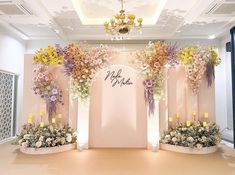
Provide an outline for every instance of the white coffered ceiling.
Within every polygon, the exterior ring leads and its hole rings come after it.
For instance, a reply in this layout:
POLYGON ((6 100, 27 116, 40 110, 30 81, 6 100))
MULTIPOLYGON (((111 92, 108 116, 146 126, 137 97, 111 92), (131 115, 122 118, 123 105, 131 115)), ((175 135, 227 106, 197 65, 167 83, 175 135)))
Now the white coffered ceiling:
MULTIPOLYGON (((35 39, 54 39, 58 38, 66 40, 100 40, 111 39, 105 33, 102 26, 103 22, 120 10, 120 0, 0 0, 0 22, 1 26, 8 28, 24 39, 32 40, 35 39)), ((225 31, 235 24, 235 0, 126 0, 124 7, 128 13, 133 13, 138 17, 142 17, 144 20, 143 34, 134 31, 129 38, 133 40, 165 39, 186 38, 198 38, 202 39, 218 37, 225 31)))

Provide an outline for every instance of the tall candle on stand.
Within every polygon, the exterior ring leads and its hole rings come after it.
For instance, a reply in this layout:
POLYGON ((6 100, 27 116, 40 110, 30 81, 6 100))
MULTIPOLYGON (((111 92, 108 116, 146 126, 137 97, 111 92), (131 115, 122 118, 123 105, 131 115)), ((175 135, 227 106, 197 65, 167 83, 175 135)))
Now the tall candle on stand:
POLYGON ((208 117, 208 113, 204 113, 204 118, 207 119, 208 117))
POLYGON ((169 117, 169 126, 172 127, 173 118, 171 117, 169 117))
POLYGON ((191 126, 191 122, 189 121, 186 122, 187 127, 190 127, 191 126))
POLYGON ((33 124, 33 113, 29 113, 28 118, 28 124, 33 124))
POLYGON ((40 127, 44 127, 44 122, 40 122, 40 127))
POLYGON ((59 112, 58 117, 59 127, 62 127, 62 114, 60 113, 59 112))
POLYGON ((196 121, 196 111, 194 111, 192 112, 193 118, 193 120, 196 121))
POLYGON ((56 119, 54 118, 52 118, 52 124, 55 124, 56 123, 56 119))
POLYGON ((42 110, 40 110, 39 113, 41 121, 41 123, 43 118, 45 114, 46 113, 42 110))
POLYGON ((62 113, 58 114, 58 118, 61 119, 62 119, 62 114, 60 114, 62 113))
POLYGON ((176 115, 177 121, 179 126, 180 122, 179 120, 180 118, 180 112, 177 112, 176 115))
POLYGON ((208 126, 208 123, 204 121, 203 124, 204 127, 208 126))

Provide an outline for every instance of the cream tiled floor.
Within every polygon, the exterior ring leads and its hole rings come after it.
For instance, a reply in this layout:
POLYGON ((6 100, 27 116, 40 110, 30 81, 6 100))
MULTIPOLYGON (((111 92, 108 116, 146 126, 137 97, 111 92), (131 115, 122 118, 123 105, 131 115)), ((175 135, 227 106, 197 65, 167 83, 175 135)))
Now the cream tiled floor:
POLYGON ((0 175, 187 175, 235 175, 235 150, 234 150, 223 145, 221 145, 219 151, 215 153, 207 155, 190 155, 163 151, 153 152, 142 149, 92 149, 81 152, 75 150, 57 154, 49 155, 43 155, 37 156, 27 155, 20 153, 18 147, 10 144, 0 145, 0 175))

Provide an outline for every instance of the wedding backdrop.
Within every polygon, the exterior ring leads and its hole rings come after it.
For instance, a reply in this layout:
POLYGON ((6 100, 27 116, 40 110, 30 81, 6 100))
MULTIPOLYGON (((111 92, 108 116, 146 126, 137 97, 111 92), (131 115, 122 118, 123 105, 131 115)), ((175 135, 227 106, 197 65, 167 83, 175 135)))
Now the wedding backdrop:
POLYGON ((104 45, 92 48, 86 45, 73 43, 63 48, 58 45, 40 49, 35 55, 25 55, 25 67, 24 88, 26 92, 24 97, 23 120, 27 123, 24 127, 24 131, 33 130, 39 131, 44 136, 40 138, 40 133, 31 144, 30 139, 25 139, 24 132, 17 138, 20 146, 36 148, 62 145, 77 142, 77 146, 80 150, 91 147, 141 147, 156 150, 159 146, 159 141, 163 144, 177 145, 200 149, 217 145, 220 140, 220 135, 217 127, 214 123, 215 119, 214 68, 219 64, 220 60, 214 47, 189 46, 181 49, 175 44, 170 45, 163 41, 158 41, 150 44, 141 50, 133 52, 119 52, 114 49, 104 45), (51 131, 51 127, 58 130, 58 134, 63 127, 66 141, 61 142, 61 138, 46 140, 41 128, 45 128, 51 131), (201 138, 207 137, 206 141, 201 138), (186 135, 185 129, 189 131, 186 135))

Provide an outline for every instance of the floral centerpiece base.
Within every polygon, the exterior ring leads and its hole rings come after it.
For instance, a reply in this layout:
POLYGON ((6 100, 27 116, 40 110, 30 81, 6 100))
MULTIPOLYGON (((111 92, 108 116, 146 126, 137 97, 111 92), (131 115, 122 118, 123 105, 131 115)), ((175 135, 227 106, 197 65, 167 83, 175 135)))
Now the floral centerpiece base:
POLYGON ((20 149, 21 152, 27 154, 35 155, 50 154, 63 152, 72 150, 76 149, 76 144, 69 144, 65 145, 54 147, 37 148, 33 148, 25 147, 21 146, 20 149))
POLYGON ((192 154, 208 154, 216 152, 218 150, 218 146, 205 147, 200 149, 187 147, 173 145, 167 144, 160 144, 160 149, 170 151, 181 153, 192 154))
POLYGON ((20 146, 20 151, 27 154, 48 154, 62 152, 74 149, 76 148, 76 135, 72 128, 67 125, 61 126, 59 126, 54 123, 53 124, 45 125, 45 126, 33 124, 28 124, 24 125, 22 130, 20 134, 16 137, 15 144, 21 145, 20 146))
POLYGON ((221 135, 219 127, 214 123, 208 123, 204 121, 196 121, 192 123, 189 121, 185 122, 187 123, 180 123, 174 127, 170 127, 168 131, 165 131, 160 140, 161 146, 160 144, 161 149, 166 150, 177 152, 193 154, 205 154, 212 153, 216 151, 218 147, 216 146, 220 143, 221 139, 221 135))

